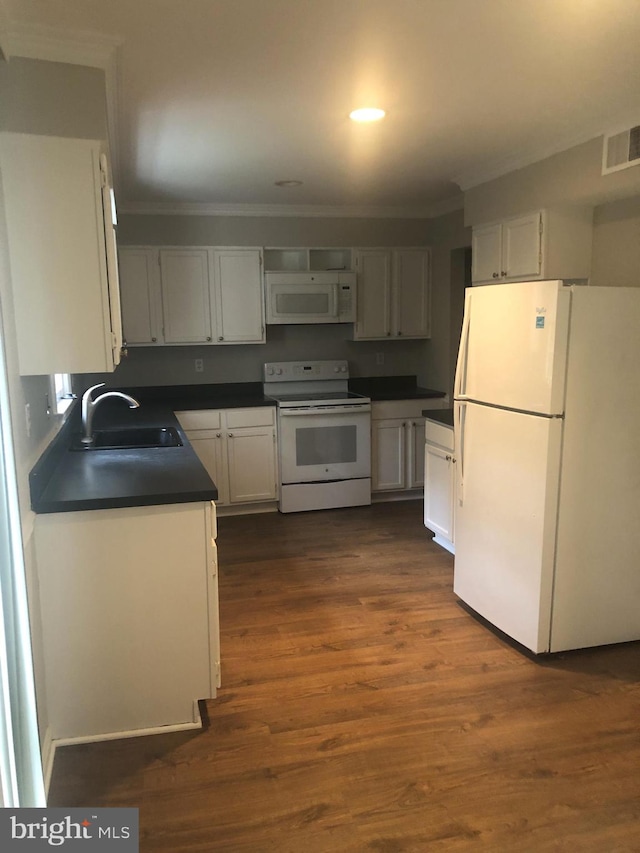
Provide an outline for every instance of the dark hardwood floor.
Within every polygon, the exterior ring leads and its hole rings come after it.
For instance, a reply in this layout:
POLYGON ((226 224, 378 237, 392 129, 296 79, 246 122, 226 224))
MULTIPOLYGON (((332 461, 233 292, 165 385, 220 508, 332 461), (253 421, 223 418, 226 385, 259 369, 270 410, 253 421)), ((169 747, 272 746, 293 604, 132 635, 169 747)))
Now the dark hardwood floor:
POLYGON ((57 753, 50 805, 139 806, 142 853, 268 853, 438 853, 444 851, 623 853, 640 851, 640 643, 531 660, 478 622, 458 604, 452 592, 453 557, 432 543, 422 524, 420 501, 285 516, 265 515, 221 519, 219 529, 223 686, 216 700, 208 702, 209 726, 202 732, 159 736, 65 748, 57 753))

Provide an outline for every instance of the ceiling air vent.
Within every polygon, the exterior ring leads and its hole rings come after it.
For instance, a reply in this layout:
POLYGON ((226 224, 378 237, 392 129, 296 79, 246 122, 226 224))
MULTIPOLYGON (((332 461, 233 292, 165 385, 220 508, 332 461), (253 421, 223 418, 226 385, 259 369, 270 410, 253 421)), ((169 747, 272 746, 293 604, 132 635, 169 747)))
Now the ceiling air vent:
POLYGON ((603 162, 602 175, 640 164, 640 124, 624 131, 606 136, 604 142, 603 162))

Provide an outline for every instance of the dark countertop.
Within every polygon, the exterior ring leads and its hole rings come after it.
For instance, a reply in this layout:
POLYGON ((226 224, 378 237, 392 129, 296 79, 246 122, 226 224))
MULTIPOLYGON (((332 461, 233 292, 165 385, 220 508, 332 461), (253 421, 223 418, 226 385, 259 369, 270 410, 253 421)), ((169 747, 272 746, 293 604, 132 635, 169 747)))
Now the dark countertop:
POLYGON ((453 409, 443 409, 439 410, 423 410, 422 415, 428 420, 453 428, 454 425, 453 420, 453 409))
POLYGON ((114 428, 138 426, 174 426, 178 431, 183 444, 179 447, 147 448, 115 450, 73 451, 69 449, 72 439, 80 433, 79 404, 54 441, 32 471, 30 477, 32 508, 36 513, 51 513, 214 500, 218 498, 218 490, 190 445, 171 409, 167 406, 147 405, 131 411, 122 401, 110 401, 103 403, 96 413, 96 428, 114 428))
POLYGON ((124 388, 118 385, 117 389, 133 396, 144 406, 151 404, 159 404, 174 411, 180 411, 205 409, 243 408, 275 405, 275 401, 263 395, 262 382, 253 383, 237 383, 142 387, 124 388))
POLYGON ((358 377, 349 379, 349 390, 369 397, 373 401, 440 398, 446 396, 445 392, 439 391, 418 386, 416 376, 405 376, 377 377, 358 377))

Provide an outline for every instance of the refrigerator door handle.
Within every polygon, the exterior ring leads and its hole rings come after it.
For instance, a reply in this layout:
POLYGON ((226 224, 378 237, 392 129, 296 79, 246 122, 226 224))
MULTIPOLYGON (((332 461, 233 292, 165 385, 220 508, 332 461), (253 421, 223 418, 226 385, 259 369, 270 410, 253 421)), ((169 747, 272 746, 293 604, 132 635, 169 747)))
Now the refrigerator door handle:
POLYGON ((454 414, 454 433, 455 439, 456 467, 456 498, 459 506, 463 506, 464 496, 464 439, 467 403, 455 403, 454 414))
POLYGON ((454 382, 454 399, 459 399, 466 394, 466 385, 469 337, 470 325, 470 293, 466 298, 464 316, 454 382))

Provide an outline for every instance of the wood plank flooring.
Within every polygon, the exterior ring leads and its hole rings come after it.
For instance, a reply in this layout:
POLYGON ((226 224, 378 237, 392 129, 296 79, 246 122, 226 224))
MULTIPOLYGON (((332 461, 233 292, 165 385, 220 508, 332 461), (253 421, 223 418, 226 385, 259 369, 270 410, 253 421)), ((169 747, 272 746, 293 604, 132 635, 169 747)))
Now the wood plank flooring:
POLYGON ((66 748, 57 753, 50 805, 139 806, 142 853, 439 853, 445 851, 620 853, 640 852, 640 643, 531 660, 483 626, 458 604, 452 592, 453 557, 432 543, 421 522, 421 503, 416 501, 325 512, 224 518, 219 525, 223 684, 217 699, 208 703, 209 727, 201 731, 66 748))

